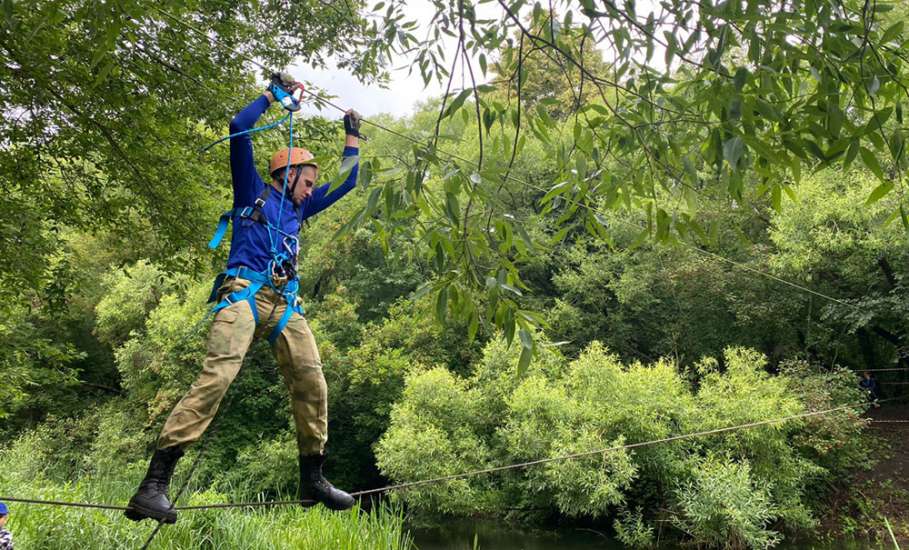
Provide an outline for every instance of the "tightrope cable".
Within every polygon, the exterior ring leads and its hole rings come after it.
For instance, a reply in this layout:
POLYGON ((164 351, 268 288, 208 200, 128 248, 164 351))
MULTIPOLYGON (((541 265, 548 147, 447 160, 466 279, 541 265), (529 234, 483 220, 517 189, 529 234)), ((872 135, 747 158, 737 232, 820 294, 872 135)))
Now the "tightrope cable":
POLYGON ((864 402, 844 405, 820 411, 807 412, 780 418, 766 420, 678 435, 637 443, 618 445, 592 451, 588 451, 546 458, 503 466, 483 469, 424 480, 402 483, 381 488, 358 492, 350 494, 358 496, 375 493, 409 488, 417 486, 509 470, 517 469, 542 464, 565 460, 572 460, 622 450, 628 450, 676 441, 684 440, 711 435, 781 423, 793 420, 819 416, 861 406, 868 403, 864 402))
MULTIPOLYGON (((817 411, 810 411, 783 417, 670 436, 641 442, 619 445, 593 450, 481 469, 392 485, 350 493, 354 497, 388 492, 510 470, 521 469, 537 465, 582 458, 623 450, 631 450, 655 445, 764 426, 783 423, 790 421, 825 415, 844 410, 860 408, 869 404, 866 400, 817 411)), ((182 506, 174 508, 179 511, 191 511, 211 509, 244 508, 290 505, 313 502, 300 500, 273 500, 182 506)), ((0 496, 0 501, 5 501, 33 504, 118 510, 126 510, 123 506, 89 503, 39 500, 0 496)), ((877 401, 881 403, 901 399, 903 396, 877 401)))

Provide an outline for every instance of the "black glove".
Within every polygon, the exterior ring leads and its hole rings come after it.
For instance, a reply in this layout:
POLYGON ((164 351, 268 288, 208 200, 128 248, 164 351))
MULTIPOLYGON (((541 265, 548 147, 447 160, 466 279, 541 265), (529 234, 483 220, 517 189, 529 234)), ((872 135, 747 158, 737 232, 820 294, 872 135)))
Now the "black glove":
POLYGON ((346 135, 354 136, 360 138, 359 128, 360 130, 360 115, 356 111, 351 110, 344 114, 343 121, 346 135))

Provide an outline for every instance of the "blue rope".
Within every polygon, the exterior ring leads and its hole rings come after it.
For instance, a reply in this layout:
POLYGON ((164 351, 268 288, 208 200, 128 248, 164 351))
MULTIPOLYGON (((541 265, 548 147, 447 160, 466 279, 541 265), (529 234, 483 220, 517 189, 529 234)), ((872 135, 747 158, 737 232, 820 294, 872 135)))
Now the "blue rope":
POLYGON ((273 272, 275 267, 279 267, 279 260, 290 259, 283 251, 279 251, 276 242, 283 232, 281 229, 281 221, 283 213, 283 207, 286 197, 289 178, 289 169, 291 165, 294 133, 293 130, 293 112, 289 112, 287 116, 289 123, 289 138, 287 162, 284 170, 281 201, 280 200, 277 222, 276 224, 268 223, 268 232, 272 258, 269 263, 269 271, 273 272))
MULTIPOLYGON (((289 112, 287 116, 289 119, 289 140, 287 160, 284 173, 283 180, 282 196, 279 204, 278 221, 277 219, 276 229, 280 232, 281 224, 281 220, 283 212, 283 206, 285 199, 287 190, 289 174, 289 169, 291 165, 294 136, 293 125, 293 112, 289 112)), ((270 236, 273 257, 277 252, 274 243, 274 239, 270 236)))
POLYGON ((272 258, 269 262, 268 267, 269 272, 273 272, 275 267, 279 267, 279 261, 292 260, 294 254, 286 244, 286 238, 291 238, 297 243, 297 238, 288 234, 281 230, 281 221, 283 214, 283 206, 285 202, 288 187, 289 171, 291 164, 294 139, 293 120, 293 113, 289 111, 287 115, 272 123, 228 135, 202 148, 199 152, 206 152, 216 145, 237 136, 247 135, 272 129, 288 121, 289 130, 288 156, 283 178, 282 194, 278 214, 277 224, 267 223, 269 241, 272 258), (281 243, 288 248, 287 252, 280 250, 276 243, 282 235, 281 243))
POLYGON ((226 136, 200 149, 200 153, 204 153, 216 145, 232 138, 235 137, 247 134, 251 134, 271 129, 280 125, 286 121, 290 120, 292 126, 292 113, 287 113, 289 114, 272 123, 260 127, 256 127, 226 136))

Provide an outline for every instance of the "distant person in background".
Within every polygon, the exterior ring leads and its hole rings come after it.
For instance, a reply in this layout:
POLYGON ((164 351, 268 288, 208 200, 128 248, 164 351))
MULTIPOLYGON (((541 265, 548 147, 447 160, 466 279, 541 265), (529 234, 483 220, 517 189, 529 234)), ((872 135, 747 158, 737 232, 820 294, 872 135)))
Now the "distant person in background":
POLYGON ((5 529, 8 518, 8 514, 9 512, 7 507, 4 503, 0 502, 0 550, 13 550, 13 540, 11 532, 5 529))
POLYGON ((876 380, 869 371, 864 371, 862 379, 859 384, 861 388, 867 392, 869 398, 873 403, 876 408, 880 406, 878 402, 881 396, 879 386, 876 380))

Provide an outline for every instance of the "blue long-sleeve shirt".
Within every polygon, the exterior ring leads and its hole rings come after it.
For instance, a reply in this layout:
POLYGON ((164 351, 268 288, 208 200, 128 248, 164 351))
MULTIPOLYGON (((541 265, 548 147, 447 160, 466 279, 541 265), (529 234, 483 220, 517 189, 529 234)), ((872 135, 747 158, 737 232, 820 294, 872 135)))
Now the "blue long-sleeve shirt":
MULTIPOLYGON (((284 198, 282 211, 282 192, 276 189, 272 190, 262 210, 268 221, 287 235, 298 236, 303 221, 329 207, 355 187, 358 173, 358 164, 356 162, 343 183, 329 194, 330 182, 316 187, 309 198, 298 206, 294 205, 288 189, 288 196, 284 198)), ((272 257, 269 231, 265 225, 246 218, 235 218, 227 268, 245 266, 258 271, 265 271, 272 257)), ((264 182, 255 169, 251 136, 244 134, 230 139, 230 158, 235 209, 254 205, 256 199, 269 183, 264 182)), ((260 117, 269 107, 269 100, 262 94, 234 117, 230 124, 230 133, 234 134, 252 128, 260 117)), ((358 155, 358 148, 348 146, 343 149, 343 157, 354 157, 358 155)), ((283 250, 281 242, 275 242, 278 249, 283 250)))

